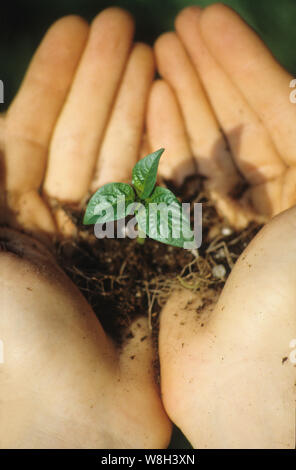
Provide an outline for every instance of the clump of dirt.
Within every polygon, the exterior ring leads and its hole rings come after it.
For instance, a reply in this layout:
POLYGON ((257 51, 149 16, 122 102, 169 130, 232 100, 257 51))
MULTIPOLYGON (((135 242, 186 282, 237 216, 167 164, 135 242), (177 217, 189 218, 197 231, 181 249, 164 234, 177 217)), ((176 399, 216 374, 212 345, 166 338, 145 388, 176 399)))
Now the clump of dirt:
POLYGON ((129 326, 133 320, 142 315, 147 315, 151 326, 156 349, 157 345, 159 312, 173 289, 181 286, 192 290, 221 289, 236 260, 260 227, 254 224, 239 233, 232 231, 224 220, 219 217, 213 205, 206 196, 201 178, 195 177, 187 180, 179 192, 180 199, 189 203, 199 202, 203 203, 203 242, 200 249, 191 251, 173 247, 148 239, 141 245, 135 240, 127 239, 96 239, 93 233, 93 227, 82 226, 82 215, 67 210, 79 229, 78 239, 57 244, 57 254, 61 265, 90 303, 106 331, 118 344, 122 343, 129 334, 129 326), (217 273, 224 273, 222 278, 217 278, 217 273))

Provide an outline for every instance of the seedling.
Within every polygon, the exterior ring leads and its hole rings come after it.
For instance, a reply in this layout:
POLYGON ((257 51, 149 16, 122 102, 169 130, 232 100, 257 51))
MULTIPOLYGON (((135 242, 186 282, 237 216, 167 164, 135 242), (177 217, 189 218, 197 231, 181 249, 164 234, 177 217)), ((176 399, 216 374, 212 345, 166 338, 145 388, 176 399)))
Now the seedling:
POLYGON ((137 162, 132 171, 132 185, 121 183, 109 183, 104 185, 91 197, 86 210, 83 222, 86 225, 98 223, 106 223, 124 218, 129 215, 134 214, 136 218, 138 231, 138 241, 142 244, 147 234, 151 238, 160 242, 174 246, 184 247, 184 243, 193 241, 193 233, 190 228, 190 223, 188 217, 184 212, 180 203, 174 194, 168 189, 160 186, 156 186, 157 172, 160 158, 165 149, 159 149, 137 162))

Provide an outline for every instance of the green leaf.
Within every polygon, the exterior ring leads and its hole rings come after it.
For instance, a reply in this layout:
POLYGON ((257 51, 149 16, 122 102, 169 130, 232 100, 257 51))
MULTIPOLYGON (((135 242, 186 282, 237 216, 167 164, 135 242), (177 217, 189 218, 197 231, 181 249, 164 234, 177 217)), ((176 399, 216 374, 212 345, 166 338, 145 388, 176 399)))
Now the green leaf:
POLYGON ((130 185, 123 183, 110 183, 101 187, 91 198, 88 203, 83 222, 86 225, 98 223, 103 223, 113 221, 124 218, 128 214, 127 211, 128 206, 135 201, 135 193, 133 189, 130 185))
POLYGON ((194 235, 190 228, 190 222, 188 217, 182 210, 182 206, 178 200, 170 190, 157 186, 150 197, 145 200, 145 209, 142 207, 136 214, 136 218, 140 229, 151 238, 160 242, 174 246, 180 247, 184 247, 184 243, 190 241, 190 242, 194 240, 194 235))
POLYGON ((150 196, 152 192, 156 182, 157 172, 160 158, 165 149, 162 148, 148 155, 142 159, 134 166, 132 174, 132 183, 134 186, 138 196, 142 199, 145 199, 150 196))

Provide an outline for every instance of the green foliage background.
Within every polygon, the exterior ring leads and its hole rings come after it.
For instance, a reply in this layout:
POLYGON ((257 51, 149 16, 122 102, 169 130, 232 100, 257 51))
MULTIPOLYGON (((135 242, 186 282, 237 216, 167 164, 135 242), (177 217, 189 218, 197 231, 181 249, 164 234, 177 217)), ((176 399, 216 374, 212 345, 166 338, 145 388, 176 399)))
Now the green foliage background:
MULTIPOLYGON (((44 33, 54 20, 64 15, 71 14, 78 14, 90 20, 102 9, 108 6, 115 5, 125 8, 132 12, 136 19, 137 25, 136 39, 152 43, 160 33, 173 29, 174 19, 176 15, 184 6, 195 5, 205 6, 216 2, 212 0, 59 0, 44 1, 28 0, 15 2, 7 0, 1 5, 0 26, 0 77, 5 83, 5 108, 9 103, 17 89, 32 55, 44 33)), ((280 62, 290 71, 296 73, 296 55, 293 50, 296 43, 296 0, 225 0, 224 3, 234 8, 261 36, 271 49, 280 62)))

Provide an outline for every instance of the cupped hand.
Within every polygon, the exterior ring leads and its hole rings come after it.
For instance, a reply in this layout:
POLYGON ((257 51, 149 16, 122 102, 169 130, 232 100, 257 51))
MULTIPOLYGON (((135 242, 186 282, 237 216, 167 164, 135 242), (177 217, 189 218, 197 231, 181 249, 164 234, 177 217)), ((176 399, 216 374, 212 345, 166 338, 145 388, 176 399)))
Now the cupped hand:
POLYGON ((56 22, 48 31, 33 58, 19 92, 1 122, 1 176, 0 180, 1 198, 1 222, 22 229, 37 236, 63 234, 74 234, 75 228, 60 207, 64 204, 79 206, 87 198, 88 194, 102 184, 112 181, 122 181, 130 178, 132 168, 139 156, 142 137, 147 97, 154 74, 154 61, 151 49, 143 44, 132 44, 134 25, 129 13, 116 8, 109 8, 97 16, 89 27, 83 19, 74 16, 66 17, 56 22))
MULTIPOLYGON (((295 366, 296 320, 295 310, 296 252, 296 207, 277 216, 262 229, 238 260, 221 294, 213 290, 196 294, 186 290, 175 291, 161 313, 159 346, 162 396, 167 413, 196 448, 295 448, 296 370, 295 366)), ((218 209, 236 226, 241 226, 258 213, 269 217, 295 203, 295 136, 294 129, 296 108, 289 101, 289 76, 275 61, 261 42, 236 14, 224 6, 216 5, 202 11, 196 7, 184 10, 177 19, 177 31, 181 39, 174 33, 165 34, 157 42, 155 48, 159 68, 166 81, 156 82, 149 97, 148 132, 150 142, 165 137, 171 144, 177 135, 182 135, 184 152, 170 154, 162 169, 164 176, 180 180, 192 171, 192 150, 201 173, 208 178, 209 190, 217 196, 218 209), (239 177, 234 162, 250 186, 245 198, 251 206, 244 208, 229 196, 239 177), (171 111, 170 118, 164 120, 165 110, 157 126, 157 117, 162 103, 171 111), (227 147, 219 127, 223 128, 229 147, 227 147), (187 52, 195 64, 194 69, 187 52)))
POLYGON ((10 229, 0 229, 1 250, 0 255, 0 329, 1 351, 0 374, 0 448, 162 448, 168 445, 171 429, 170 423, 163 409, 154 377, 152 344, 146 319, 139 319, 131 325, 129 339, 119 351, 107 337, 93 311, 79 291, 58 266, 49 251, 30 237, 10 229))
MULTIPOLYGON (((0 233, 0 340, 4 355, 0 368, 0 448, 162 448, 168 445, 172 427, 164 411, 156 384, 152 365, 154 355, 146 319, 140 319, 130 326, 130 339, 119 351, 107 337, 91 308, 76 288, 60 269, 50 253, 34 239, 10 228, 1 228, 0 233)), ((56 22, 47 33, 33 59, 20 90, 1 123, 1 223, 48 241, 58 235, 73 235, 75 229, 60 206, 64 204, 81 205, 89 192, 110 181, 124 181, 130 178, 132 168, 140 153, 147 96, 154 74, 154 64, 152 50, 144 44, 132 44, 134 26, 131 17, 120 9, 110 8, 98 15, 90 27, 79 17, 67 17, 56 22)))
POLYGON ((295 354, 296 350, 296 298, 295 293, 296 267, 296 207, 276 217, 262 229, 238 260, 217 302, 217 292, 195 295, 188 291, 176 292, 165 306, 161 316, 159 349, 161 368, 161 386, 164 405, 168 414, 196 448, 295 448, 296 372, 295 354))
POLYGON ((195 172, 194 163, 197 163, 197 172, 206 178, 207 185, 219 211, 235 228, 242 228, 251 220, 266 221, 274 215, 292 206, 296 201, 296 106, 290 100, 292 77, 277 62, 256 34, 234 11, 219 3, 203 10, 198 7, 191 7, 182 11, 176 19, 176 33, 166 33, 156 41, 155 50, 158 69, 163 79, 154 83, 150 96, 147 119, 148 139, 151 147, 167 146, 167 155, 163 157, 161 169, 163 176, 180 184, 185 177, 195 172))

